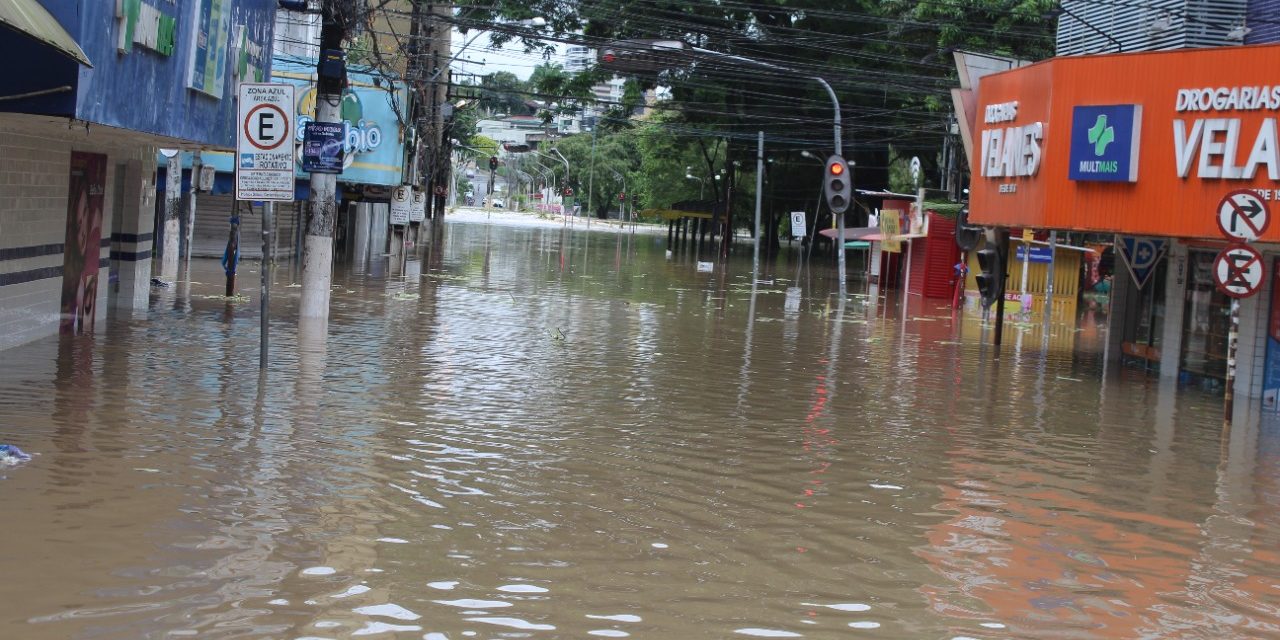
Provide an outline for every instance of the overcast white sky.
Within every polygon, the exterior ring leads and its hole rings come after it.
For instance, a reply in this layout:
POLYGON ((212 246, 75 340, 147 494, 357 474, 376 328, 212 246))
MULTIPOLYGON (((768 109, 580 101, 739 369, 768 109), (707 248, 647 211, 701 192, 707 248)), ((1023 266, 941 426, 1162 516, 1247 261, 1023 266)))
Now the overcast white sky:
MULTIPOLYGON (((452 64, 455 73, 462 72, 486 75, 495 71, 507 71, 513 73, 522 79, 527 79, 535 67, 544 61, 539 54, 526 54, 519 43, 509 43, 501 49, 495 49, 490 45, 489 32, 470 31, 465 36, 455 29, 452 34, 453 40, 452 49, 455 56, 470 39, 476 38, 452 64), (481 65, 475 62, 486 63, 481 65)), ((556 43, 557 54, 549 61, 563 65, 565 45, 556 43)))

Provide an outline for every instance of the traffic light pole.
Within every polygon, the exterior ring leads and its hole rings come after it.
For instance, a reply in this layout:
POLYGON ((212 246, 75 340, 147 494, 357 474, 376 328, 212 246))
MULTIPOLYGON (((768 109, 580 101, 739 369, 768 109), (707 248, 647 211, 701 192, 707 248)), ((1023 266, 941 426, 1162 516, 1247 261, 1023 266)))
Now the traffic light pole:
POLYGON ((761 237, 761 216, 763 185, 764 159, 764 131, 758 131, 757 158, 757 167, 754 221, 755 238, 753 254, 753 285, 758 280, 761 237))
MULTIPOLYGON (((1004 319, 1004 315, 1005 299, 1002 291, 996 302, 996 315, 994 337, 993 342, 995 346, 999 347, 1002 342, 1002 338, 1004 319)), ((1007 278, 1007 274, 1000 274, 1004 277, 1007 278)))

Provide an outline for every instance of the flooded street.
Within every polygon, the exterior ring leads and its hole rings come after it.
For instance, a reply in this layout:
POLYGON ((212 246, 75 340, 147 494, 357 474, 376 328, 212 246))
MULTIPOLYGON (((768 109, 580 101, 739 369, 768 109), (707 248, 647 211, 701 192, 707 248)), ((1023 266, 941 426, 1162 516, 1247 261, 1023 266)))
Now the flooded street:
POLYGON ((190 282, 154 291, 150 319, 113 321, 95 336, 38 341, 0 354, 0 439, 36 455, 26 464, 1 469, 0 638, 584 638, 880 637, 927 638, 1263 637, 1280 633, 1280 429, 1241 408, 1234 431, 1223 438, 1221 398, 1103 365, 1104 318, 1056 330, 1045 351, 1038 327, 1013 328, 997 361, 976 320, 914 302, 903 312, 895 290, 876 299, 857 281, 842 304, 824 260, 800 276, 785 256, 753 293, 748 248, 725 270, 699 274, 694 254, 665 255, 665 236, 462 223, 445 224, 409 276, 338 266, 327 340, 299 339, 293 268, 281 265, 273 294, 272 361, 265 378, 258 377, 257 265, 243 265, 240 288, 253 299, 227 306, 216 261, 197 261, 190 282))

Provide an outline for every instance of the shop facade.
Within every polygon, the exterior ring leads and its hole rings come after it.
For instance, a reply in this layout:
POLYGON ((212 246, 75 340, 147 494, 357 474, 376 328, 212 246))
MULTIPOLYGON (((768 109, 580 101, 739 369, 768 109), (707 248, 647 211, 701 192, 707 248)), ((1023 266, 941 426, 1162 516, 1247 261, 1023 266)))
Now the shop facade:
MULTIPOLYGON (((348 69, 348 87, 344 90, 341 109, 343 124, 343 172, 338 175, 340 206, 335 231, 335 256, 364 263, 370 255, 382 255, 391 250, 389 226, 392 189, 406 183, 407 92, 404 83, 354 67, 348 69)), ((304 126, 315 118, 317 94, 314 62, 279 60, 273 68, 272 81, 295 84, 295 152, 297 156, 294 201, 276 206, 275 255, 280 256, 300 252, 303 211, 308 198, 310 174, 302 169, 301 153, 304 126)), ((202 156, 203 165, 215 172, 210 191, 200 196, 194 228, 193 256, 221 257, 226 243, 229 216, 234 197, 234 165, 231 153, 207 153, 202 156)), ((259 257, 260 247, 245 247, 244 258, 259 257)), ((257 228, 242 229, 242 236, 255 232, 257 228)), ((190 158, 184 158, 184 170, 190 170, 190 158)), ((161 168, 165 158, 155 158, 161 168)))
POLYGON ((23 66, 23 71, 0 77, 0 207, 0 350, 58 333, 90 333, 106 321, 109 307, 132 316, 144 315, 148 308, 153 250, 156 173, 153 159, 158 147, 227 148, 234 146, 234 89, 238 67, 230 60, 248 61, 270 44, 276 4, 273 0, 143 0, 123 3, 64 0, 18 0, 23 15, 38 15, 28 36, 6 31, 0 42, 0 55, 23 66))
MULTIPOLYGON (((970 222, 978 225, 1114 236, 1114 266, 1106 284, 1109 302, 1107 359, 1214 392, 1223 389, 1231 299, 1215 279, 1215 258, 1228 244, 1218 222, 1220 205, 1229 193, 1244 189, 1256 194, 1275 215, 1280 213, 1280 77, 1273 71, 1280 63, 1280 46, 1263 45, 1059 58, 982 77, 965 115, 971 140, 970 222)), ((1280 348, 1280 312, 1272 304, 1280 242, 1280 224, 1268 224, 1251 245, 1263 254, 1266 273, 1253 296, 1241 300, 1236 393, 1277 402, 1280 386, 1280 348)))

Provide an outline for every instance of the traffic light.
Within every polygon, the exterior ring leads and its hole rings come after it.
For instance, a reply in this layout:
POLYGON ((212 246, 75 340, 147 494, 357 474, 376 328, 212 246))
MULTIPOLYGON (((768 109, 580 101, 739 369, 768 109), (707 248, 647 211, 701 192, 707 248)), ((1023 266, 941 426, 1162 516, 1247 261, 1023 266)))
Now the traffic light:
POLYGON ((843 157, 833 154, 827 161, 824 176, 824 192, 828 206, 832 213, 837 214, 844 213, 849 207, 852 197, 852 188, 848 165, 843 157))
POLYGON ((1005 264, 1007 256, 1008 232, 1004 230, 988 229, 985 233, 985 245, 983 249, 977 251, 976 255, 981 271, 975 277, 984 308, 989 307, 1003 295, 1005 282, 1005 264))
POLYGON ((968 219, 969 209, 966 207, 960 211, 957 219, 956 230, 956 243, 961 250, 967 252, 975 249, 982 234, 982 230, 978 227, 968 225, 968 219))
POLYGON ((491 171, 497 169, 499 164, 499 159, 495 156, 491 156, 489 159, 489 167, 491 171))

